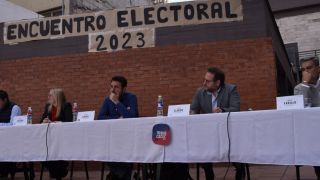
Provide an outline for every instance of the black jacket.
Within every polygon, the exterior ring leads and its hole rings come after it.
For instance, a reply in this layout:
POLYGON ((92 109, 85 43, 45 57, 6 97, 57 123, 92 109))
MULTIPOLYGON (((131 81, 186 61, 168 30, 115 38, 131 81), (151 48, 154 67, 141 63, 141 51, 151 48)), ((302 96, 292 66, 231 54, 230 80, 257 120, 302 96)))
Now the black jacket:
MULTIPOLYGON (((72 105, 68 102, 67 102, 62 106, 60 114, 56 121, 67 122, 72 122, 73 118, 72 109, 72 105)), ((46 103, 44 112, 40 121, 41 124, 43 120, 48 117, 51 117, 51 112, 48 111, 49 107, 49 104, 47 104, 46 103)))
POLYGON ((6 123, 10 122, 11 115, 13 107, 17 104, 14 103, 9 101, 8 103, 7 101, 7 103, 3 109, 0 109, 0 122, 2 123, 6 123))

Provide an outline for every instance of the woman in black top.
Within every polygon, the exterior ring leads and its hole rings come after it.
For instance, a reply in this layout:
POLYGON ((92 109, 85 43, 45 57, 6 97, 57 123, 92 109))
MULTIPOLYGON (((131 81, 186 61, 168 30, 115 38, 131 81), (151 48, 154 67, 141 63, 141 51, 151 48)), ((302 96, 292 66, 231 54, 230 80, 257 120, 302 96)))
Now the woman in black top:
POLYGON ((43 114, 41 119, 41 123, 56 122, 72 122, 73 117, 72 112, 72 105, 68 102, 66 102, 66 99, 64 93, 61 89, 51 89, 48 96, 48 102, 45 107, 45 110, 43 114))
MULTIPOLYGON (((66 99, 64 93, 62 89, 51 89, 48 96, 48 102, 45 107, 45 109, 40 122, 43 123, 47 123, 52 122, 50 123, 63 122, 71 122, 73 117, 72 114, 72 106, 70 103, 66 102, 66 99)), ((44 166, 48 169, 51 178, 60 179, 61 179, 67 175, 68 171, 68 162, 66 161, 47 161, 49 162, 44 162, 44 166)))

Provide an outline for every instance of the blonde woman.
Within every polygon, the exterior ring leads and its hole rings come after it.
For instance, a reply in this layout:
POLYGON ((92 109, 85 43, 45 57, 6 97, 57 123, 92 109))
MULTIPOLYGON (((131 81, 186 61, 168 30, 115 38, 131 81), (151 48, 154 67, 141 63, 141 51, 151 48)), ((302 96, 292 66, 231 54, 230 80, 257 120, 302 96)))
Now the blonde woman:
MULTIPOLYGON (((52 122, 52 123, 59 122, 71 122, 73 117, 72 114, 72 106, 70 103, 66 102, 66 99, 64 93, 62 89, 51 89, 48 96, 48 102, 45 107, 45 109, 43 115, 41 119, 41 123, 45 123, 52 122)), ((64 161, 47 161, 49 162, 44 162, 43 164, 48 170, 51 178, 53 178, 59 180, 66 176, 68 172, 68 162, 64 161)))
POLYGON ((48 95, 48 102, 45 107, 45 110, 41 119, 41 123, 56 122, 71 122, 73 117, 72 114, 72 106, 70 103, 66 102, 66 99, 64 93, 62 89, 51 89, 48 95))

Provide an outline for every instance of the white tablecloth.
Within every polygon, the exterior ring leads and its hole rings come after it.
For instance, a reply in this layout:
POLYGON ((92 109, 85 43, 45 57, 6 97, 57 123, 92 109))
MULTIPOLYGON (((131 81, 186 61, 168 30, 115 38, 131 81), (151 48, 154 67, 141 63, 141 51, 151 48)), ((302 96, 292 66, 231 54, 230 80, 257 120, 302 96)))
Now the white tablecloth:
MULTIPOLYGON (((228 162, 228 157, 227 113, 219 114, 194 115, 182 117, 158 117, 97 121, 91 122, 57 123, 50 124, 47 137, 48 149, 47 157, 46 136, 47 124, 10 127, 0 127, 0 161, 33 161, 58 160, 81 160, 135 162, 146 162, 150 163, 161 162, 228 162), (172 133, 172 143, 168 146, 155 145, 152 140, 152 129, 154 125, 160 123, 165 123, 170 126, 172 133)), ((320 108, 311 108, 298 110, 272 110, 230 113, 229 130, 231 142, 230 157, 232 162, 242 162, 258 164, 301 165, 320 165, 320 108)))

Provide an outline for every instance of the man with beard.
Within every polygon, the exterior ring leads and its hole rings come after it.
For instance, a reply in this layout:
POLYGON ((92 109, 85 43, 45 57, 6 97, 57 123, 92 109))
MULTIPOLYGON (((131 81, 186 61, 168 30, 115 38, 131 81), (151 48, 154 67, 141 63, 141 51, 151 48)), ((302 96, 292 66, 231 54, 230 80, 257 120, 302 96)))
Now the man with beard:
MULTIPOLYGON (((104 102, 100 110, 98 118, 100 120, 114 119, 127 118, 133 118, 138 117, 138 111, 137 98, 133 93, 126 92, 127 82, 126 78, 122 76, 115 76, 111 78, 110 89, 110 93, 108 97, 106 97, 104 102)), ((112 180, 130 180, 132 171, 132 163, 113 162, 109 162, 108 164, 110 168, 110 172, 109 176, 110 176, 112 180)))
MULTIPOLYGON (((240 98, 237 89, 236 85, 230 84, 225 83, 225 76, 224 72, 219 69, 215 67, 210 67, 207 71, 205 75, 202 87, 198 89, 194 97, 190 108, 192 114, 201 114, 216 113, 233 112, 240 111, 240 98)), ((212 163, 201 163, 200 165, 205 171, 206 180, 214 180, 214 172, 212 167, 212 163)), ((233 163, 236 169, 236 173, 235 178, 236 180, 240 180, 244 179, 245 175, 245 165, 241 163, 233 163)))

